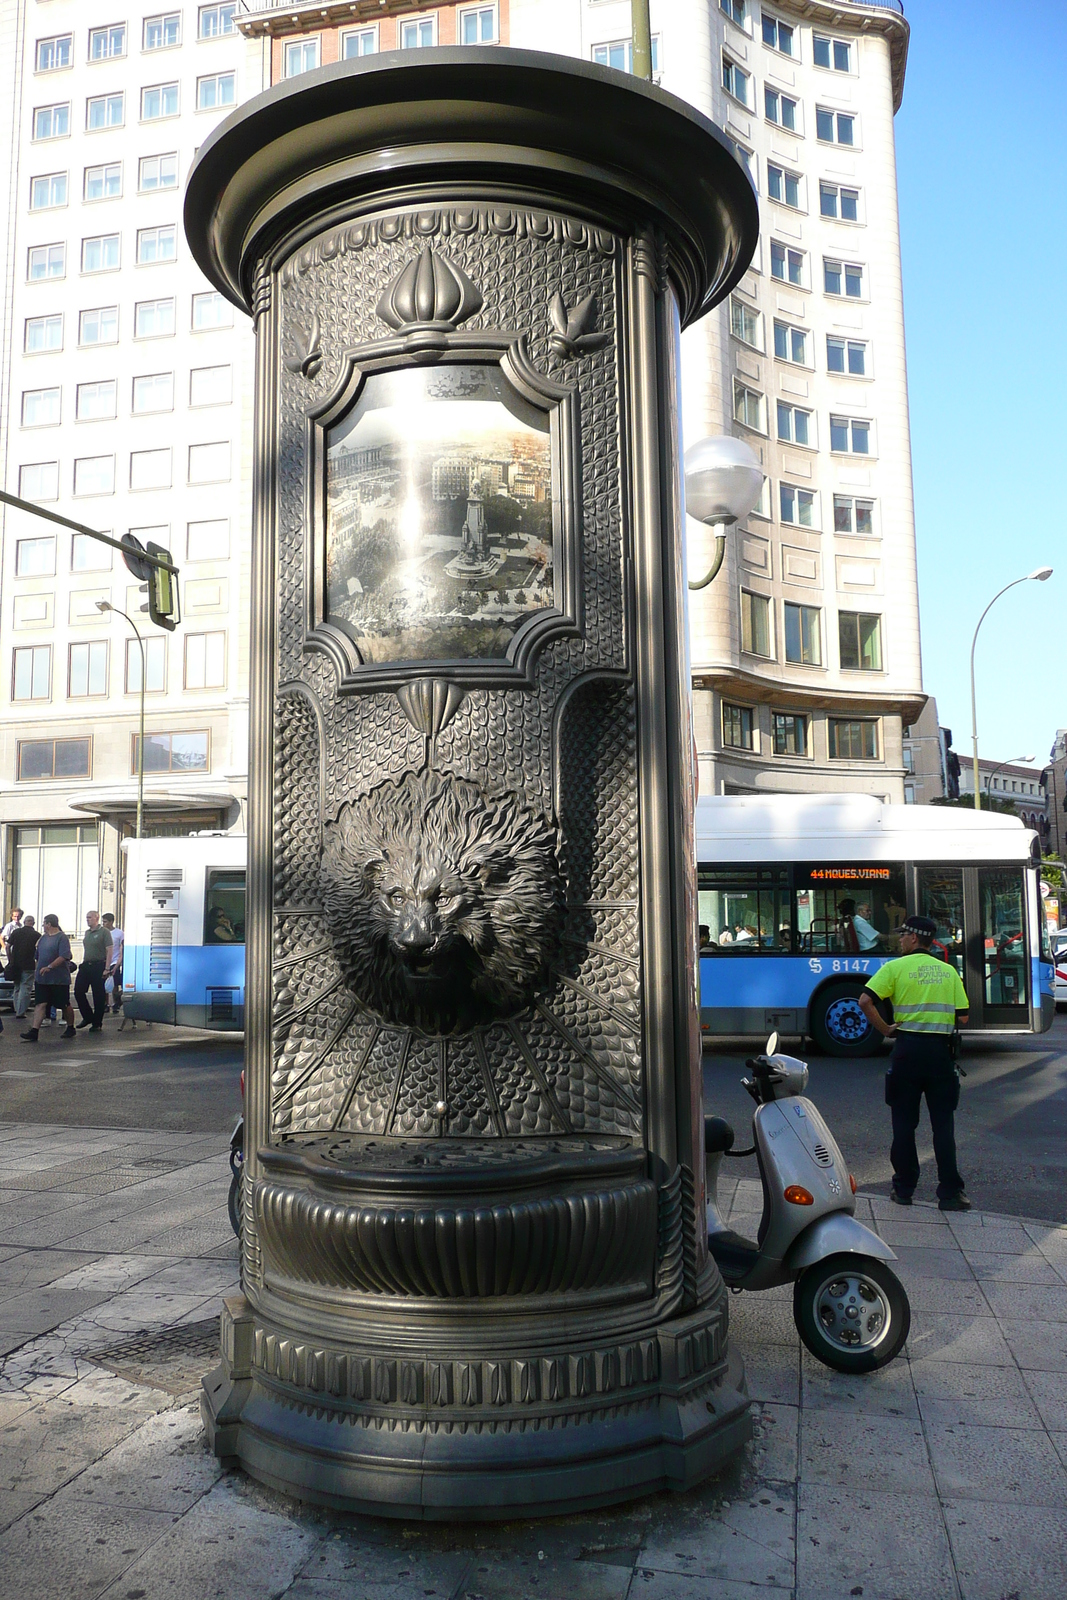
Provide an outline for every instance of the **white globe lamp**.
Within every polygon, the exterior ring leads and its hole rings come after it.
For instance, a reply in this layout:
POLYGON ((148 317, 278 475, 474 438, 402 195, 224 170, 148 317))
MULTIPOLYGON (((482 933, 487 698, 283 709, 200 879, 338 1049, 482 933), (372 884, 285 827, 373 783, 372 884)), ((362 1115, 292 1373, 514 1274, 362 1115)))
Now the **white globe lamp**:
POLYGON ((686 508, 688 514, 716 529, 716 550, 711 567, 702 579, 688 583, 691 590, 699 590, 711 583, 721 567, 725 552, 726 530, 748 515, 761 497, 764 475, 762 467, 753 451, 744 441, 731 436, 715 436, 700 440, 686 451, 684 461, 686 508))

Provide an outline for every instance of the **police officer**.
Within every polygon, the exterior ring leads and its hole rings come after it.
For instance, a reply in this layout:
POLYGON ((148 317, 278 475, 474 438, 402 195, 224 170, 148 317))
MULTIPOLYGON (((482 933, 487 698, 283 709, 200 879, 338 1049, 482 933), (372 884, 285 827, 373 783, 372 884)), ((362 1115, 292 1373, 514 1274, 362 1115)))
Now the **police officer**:
POLYGON ((915 1138, 924 1093, 929 1111, 938 1176, 938 1207, 944 1211, 965 1211, 971 1209, 957 1165, 953 1115, 959 1100, 959 1080, 951 1047, 955 1028, 968 1022, 969 1000, 955 967, 938 959, 929 948, 937 930, 932 919, 911 914, 900 924, 900 958, 886 963, 868 982, 858 1001, 862 1011, 879 1033, 895 1042, 886 1077, 885 1101, 891 1107, 893 1134, 891 1157, 894 1175, 890 1198, 898 1204, 909 1205, 920 1174, 915 1138), (881 998, 893 1002, 894 1023, 887 1026, 876 1006, 881 998))

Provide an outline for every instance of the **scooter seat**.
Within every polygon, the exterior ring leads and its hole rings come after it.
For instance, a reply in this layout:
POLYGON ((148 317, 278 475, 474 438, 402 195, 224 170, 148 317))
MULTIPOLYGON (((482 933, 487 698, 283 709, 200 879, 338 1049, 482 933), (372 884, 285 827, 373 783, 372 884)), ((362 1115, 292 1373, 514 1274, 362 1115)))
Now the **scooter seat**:
POLYGON ((704 1121, 705 1151, 708 1155, 721 1154, 731 1150, 735 1140, 735 1133, 732 1127, 721 1117, 706 1114, 704 1121))
POLYGON ((724 1280, 728 1283, 745 1277, 760 1255, 758 1244, 730 1230, 722 1230, 710 1234, 708 1240, 709 1252, 715 1261, 724 1280))

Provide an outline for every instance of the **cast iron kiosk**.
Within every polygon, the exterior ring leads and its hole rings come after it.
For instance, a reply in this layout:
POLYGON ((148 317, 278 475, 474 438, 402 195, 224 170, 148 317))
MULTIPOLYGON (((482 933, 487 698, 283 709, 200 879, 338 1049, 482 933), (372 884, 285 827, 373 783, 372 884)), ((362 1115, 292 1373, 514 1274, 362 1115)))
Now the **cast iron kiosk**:
POLYGON ((255 319, 257 353, 252 601, 246 1152, 241 1297, 226 1303, 222 1365, 204 1381, 203 1413, 216 1453, 306 1500, 409 1517, 488 1517, 575 1509, 700 1480, 741 1443, 749 1427, 741 1361, 728 1355, 726 1294, 705 1242, 690 731, 677 375, 679 328, 718 303, 745 270, 757 237, 757 202, 727 140, 684 102, 607 69, 518 51, 441 49, 350 60, 279 85, 235 112, 202 147, 189 181, 184 222, 197 261, 218 289, 255 319))

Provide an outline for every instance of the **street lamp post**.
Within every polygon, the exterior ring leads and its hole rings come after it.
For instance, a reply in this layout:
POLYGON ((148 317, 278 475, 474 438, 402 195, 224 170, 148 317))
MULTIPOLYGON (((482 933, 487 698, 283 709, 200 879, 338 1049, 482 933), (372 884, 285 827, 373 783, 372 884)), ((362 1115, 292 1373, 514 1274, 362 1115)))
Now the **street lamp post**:
POLYGON ((688 514, 715 529, 716 549, 711 565, 703 577, 688 584, 690 590, 704 589, 715 579, 724 559, 727 529, 746 517, 758 501, 762 489, 764 473, 758 459, 745 441, 726 435, 702 439, 686 451, 684 465, 686 508, 688 514))
POLYGON ((982 613, 976 626, 972 640, 970 656, 970 677, 972 720, 972 748, 973 770, 974 809, 981 809, 980 800, 980 782, 979 771, 975 676, 975 651, 979 630, 988 613, 997 600, 1010 589, 1023 582, 1034 580, 1044 582, 1052 575, 1053 568, 1041 567, 1006 585, 995 594, 982 613))
POLYGON ((96 601, 97 608, 102 612, 111 612, 123 616, 133 630, 139 646, 141 661, 137 779, 136 839, 141 839, 143 830, 145 708, 146 663, 143 639, 133 619, 122 609, 114 606, 107 600, 96 601))
POLYGON ((987 798, 991 803, 992 795, 992 784, 994 776, 1004 767, 1017 763, 1031 763, 1035 758, 1033 754, 1029 754, 1007 759, 997 764, 988 775, 986 785, 987 798))

